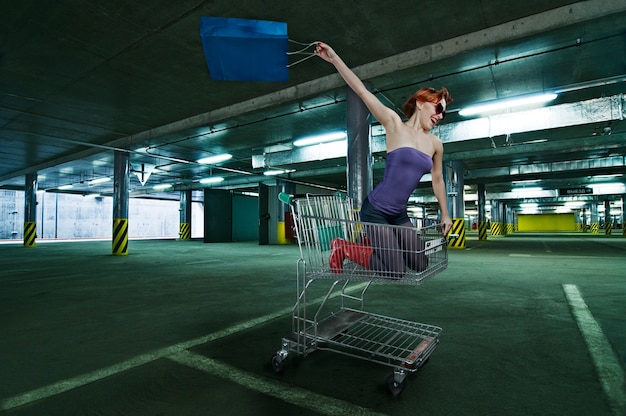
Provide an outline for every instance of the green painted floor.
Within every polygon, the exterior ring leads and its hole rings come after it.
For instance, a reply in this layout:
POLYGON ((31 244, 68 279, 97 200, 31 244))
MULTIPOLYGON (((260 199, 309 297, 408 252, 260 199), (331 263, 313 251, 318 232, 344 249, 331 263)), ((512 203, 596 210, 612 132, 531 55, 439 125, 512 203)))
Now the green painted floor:
MULTIPOLYGON (((111 242, 40 242, 31 250, 16 244, 0 244, 0 415, 347 415, 370 414, 407 415, 626 415, 624 375, 626 364, 626 238, 585 234, 516 234, 480 242, 471 234, 465 250, 449 251, 449 269, 420 286, 374 285, 368 290, 366 311, 444 327, 439 347, 420 371, 410 375, 404 393, 395 398, 387 393, 383 381, 389 367, 320 350, 303 359, 292 357, 286 373, 274 375, 268 363, 290 330, 290 307, 295 303, 297 246, 262 246, 252 243, 207 244, 197 241, 131 241, 128 257, 111 256, 111 242), (571 299, 571 289, 580 295, 578 303, 571 299)), ((310 300, 322 294, 322 283, 311 288, 310 300)))

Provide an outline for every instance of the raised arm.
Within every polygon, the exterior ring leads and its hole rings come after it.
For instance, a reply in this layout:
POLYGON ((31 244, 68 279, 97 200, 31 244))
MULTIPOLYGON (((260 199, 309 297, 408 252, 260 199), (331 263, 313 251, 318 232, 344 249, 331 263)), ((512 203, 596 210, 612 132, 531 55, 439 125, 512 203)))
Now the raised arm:
POLYGON ((381 103, 379 99, 367 89, 363 83, 354 72, 350 69, 333 49, 328 45, 322 42, 318 42, 315 53, 326 61, 334 65, 338 72, 342 77, 350 88, 361 98, 370 111, 379 122, 384 126, 386 130, 393 129, 395 123, 401 122, 400 118, 393 110, 381 103))

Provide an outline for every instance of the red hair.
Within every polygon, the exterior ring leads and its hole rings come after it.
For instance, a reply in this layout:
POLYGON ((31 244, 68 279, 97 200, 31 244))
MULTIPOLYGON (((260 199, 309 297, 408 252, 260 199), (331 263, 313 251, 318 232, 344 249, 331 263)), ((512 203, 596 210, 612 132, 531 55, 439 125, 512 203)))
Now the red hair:
POLYGON ((403 111, 406 117, 409 118, 414 114, 416 107, 416 101, 425 102, 429 102, 438 103, 444 98, 448 104, 453 100, 448 90, 442 86, 440 90, 430 87, 428 88, 423 88, 414 93, 411 97, 408 98, 403 107, 403 111))

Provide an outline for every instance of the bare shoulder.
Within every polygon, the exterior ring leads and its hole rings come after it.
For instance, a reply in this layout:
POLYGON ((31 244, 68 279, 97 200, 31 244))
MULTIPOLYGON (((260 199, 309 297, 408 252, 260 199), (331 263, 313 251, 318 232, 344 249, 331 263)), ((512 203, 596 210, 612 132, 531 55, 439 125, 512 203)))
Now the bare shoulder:
POLYGON ((430 138, 433 146, 436 151, 443 151, 443 145, 441 139, 437 136, 431 133, 429 133, 430 138))

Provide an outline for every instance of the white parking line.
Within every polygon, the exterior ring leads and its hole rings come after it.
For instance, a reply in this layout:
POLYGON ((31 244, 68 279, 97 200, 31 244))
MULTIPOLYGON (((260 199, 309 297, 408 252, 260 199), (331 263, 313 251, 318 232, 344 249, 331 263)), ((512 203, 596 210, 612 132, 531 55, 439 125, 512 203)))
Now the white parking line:
MULTIPOLYGON (((220 339, 267 322, 292 312, 292 306, 230 327, 214 333, 137 356, 114 365, 96 370, 23 393, 0 401, 0 411, 7 410, 69 391, 74 389, 119 373, 126 371, 162 358, 168 357, 190 348, 220 339)), ((351 292, 362 289, 366 283, 362 283, 350 287, 347 291, 351 292)), ((309 302, 310 304, 322 303, 324 296, 309 302)), ((277 340, 277 351, 279 346, 279 340, 277 340)), ((331 297, 337 297, 337 292, 331 297)))
POLYGON ((282 400, 302 408, 307 408, 319 413, 331 416, 356 415, 373 416, 381 414, 345 401, 318 394, 308 390, 274 380, 265 379, 240 370, 236 368, 216 361, 202 355, 189 352, 185 350, 167 357, 169 359, 181 364, 239 384, 244 387, 282 400))
POLYGON ((599 325, 588 308, 576 285, 568 284, 564 284, 563 289, 577 323, 589 350, 601 383, 613 412, 616 416, 626 414, 626 390, 624 370, 617 356, 599 325))

